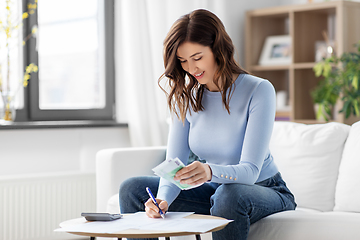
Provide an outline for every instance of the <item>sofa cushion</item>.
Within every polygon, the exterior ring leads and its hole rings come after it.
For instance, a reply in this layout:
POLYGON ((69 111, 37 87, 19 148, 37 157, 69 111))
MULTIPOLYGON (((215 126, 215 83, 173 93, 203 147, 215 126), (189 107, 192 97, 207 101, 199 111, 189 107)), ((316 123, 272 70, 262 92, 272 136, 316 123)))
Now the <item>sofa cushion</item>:
POLYGON ((360 122, 352 124, 349 135, 345 144, 344 150, 341 161, 339 169, 339 175, 337 184, 336 189, 335 200, 335 204, 334 211, 345 211, 360 212, 360 192, 359 188, 360 184, 360 176, 359 172, 360 168, 360 122))
POLYGON ((299 208, 294 211, 287 211, 274 214, 264 218, 257 222, 251 225, 249 233, 248 240, 270 239, 283 240, 302 240, 306 239, 313 240, 337 240, 341 239, 352 240, 359 239, 360 233, 360 214, 345 212, 321 212, 315 210, 311 211, 299 208))
POLYGON ((299 207, 308 208, 324 211, 333 210, 334 206, 336 180, 338 176, 338 170, 343 149, 344 144, 349 132, 350 126, 344 124, 338 123, 315 124, 309 125, 291 122, 275 122, 273 133, 270 144, 270 149, 274 157, 274 159, 287 185, 295 196, 295 200, 299 207))

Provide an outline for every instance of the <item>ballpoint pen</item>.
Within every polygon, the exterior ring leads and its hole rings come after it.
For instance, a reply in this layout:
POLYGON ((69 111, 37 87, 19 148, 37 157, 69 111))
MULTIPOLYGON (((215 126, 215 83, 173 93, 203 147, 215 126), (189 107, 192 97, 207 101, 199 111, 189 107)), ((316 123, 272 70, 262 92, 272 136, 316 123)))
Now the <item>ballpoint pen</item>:
POLYGON ((148 194, 156 206, 158 207, 159 211, 160 214, 163 219, 165 218, 165 215, 160 208, 156 200, 149 187, 146 187, 146 190, 148 194))

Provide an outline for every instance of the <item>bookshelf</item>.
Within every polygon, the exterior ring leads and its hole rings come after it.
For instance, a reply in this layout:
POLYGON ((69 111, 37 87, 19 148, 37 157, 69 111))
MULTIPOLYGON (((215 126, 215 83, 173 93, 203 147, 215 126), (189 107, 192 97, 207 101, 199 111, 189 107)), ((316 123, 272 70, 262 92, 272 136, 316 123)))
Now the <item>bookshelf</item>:
MULTIPOLYGON (((278 109, 276 115, 278 120, 287 120, 306 123, 318 123, 315 116, 312 99, 310 95, 310 90, 314 88, 321 79, 316 77, 312 69, 315 65, 316 43, 319 41, 324 41, 323 31, 327 31, 329 39, 335 42, 334 50, 335 54, 340 55, 344 52, 349 51, 355 51, 353 44, 357 43, 360 39, 360 3, 348 1, 332 1, 328 2, 311 3, 307 4, 275 7, 248 11, 246 15, 245 64, 246 69, 255 75, 269 80, 274 86, 277 92, 282 91, 286 91, 288 105, 286 110, 278 109), (289 64, 277 65, 259 65, 259 60, 265 41, 268 36, 278 36, 281 35, 289 35, 291 39, 291 48, 290 50, 291 60, 289 64)), ((334 121, 347 123, 352 120, 345 120, 343 114, 336 114, 334 121)))

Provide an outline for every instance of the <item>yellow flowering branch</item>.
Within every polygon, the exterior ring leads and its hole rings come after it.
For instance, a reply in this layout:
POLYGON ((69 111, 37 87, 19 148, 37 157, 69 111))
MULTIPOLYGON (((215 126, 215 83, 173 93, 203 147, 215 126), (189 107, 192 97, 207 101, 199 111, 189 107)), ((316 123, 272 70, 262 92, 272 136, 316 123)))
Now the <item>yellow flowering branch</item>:
POLYGON ((26 87, 27 87, 29 79, 31 78, 31 73, 35 73, 38 72, 38 66, 36 66, 36 65, 32 63, 30 64, 26 67, 26 69, 23 79, 23 86, 26 87))
MULTIPOLYGON (((16 95, 20 87, 26 87, 28 84, 31 77, 31 73, 38 72, 38 67, 32 63, 28 65, 25 69, 24 75, 15 91, 14 90, 10 96, 11 85, 10 84, 11 75, 10 70, 10 51, 11 53, 10 44, 11 40, 15 38, 12 34, 15 30, 19 29, 23 24, 24 20, 29 18, 30 15, 34 14, 37 7, 37 0, 34 1, 34 3, 28 3, 26 12, 22 13, 21 17, 15 25, 12 20, 12 15, 11 0, 6 0, 5 8, 6 10, 6 16, 5 21, 0 20, 0 32, 4 32, 6 40, 5 42, 6 52, 6 65, 7 69, 6 82, 6 89, 4 89, 4 84, 2 70, 1 61, 0 64, 0 91, 3 101, 5 108, 5 113, 4 120, 12 120, 11 113, 9 116, 10 107, 10 103, 16 95)), ((32 29, 31 33, 26 36, 22 42, 23 45, 25 45, 27 40, 29 40, 37 32, 37 28, 35 25, 32 29)))

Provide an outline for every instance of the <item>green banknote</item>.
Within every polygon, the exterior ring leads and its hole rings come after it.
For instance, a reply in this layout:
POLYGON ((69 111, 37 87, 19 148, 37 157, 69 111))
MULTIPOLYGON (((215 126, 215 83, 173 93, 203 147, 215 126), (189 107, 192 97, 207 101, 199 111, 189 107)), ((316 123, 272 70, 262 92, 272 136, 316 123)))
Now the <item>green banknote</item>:
POLYGON ((157 175, 169 181, 179 187, 180 189, 185 190, 191 189, 199 186, 202 184, 197 185, 181 184, 180 181, 176 181, 173 179, 177 171, 178 171, 184 167, 186 167, 185 166, 181 160, 177 158, 173 159, 168 159, 163 162, 154 168, 152 169, 156 175, 157 175))

